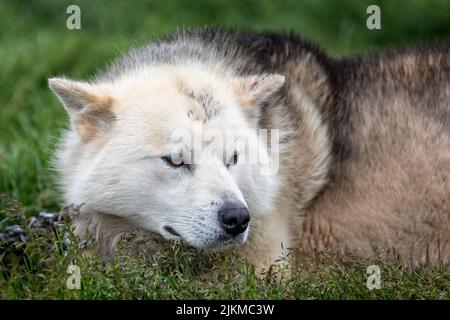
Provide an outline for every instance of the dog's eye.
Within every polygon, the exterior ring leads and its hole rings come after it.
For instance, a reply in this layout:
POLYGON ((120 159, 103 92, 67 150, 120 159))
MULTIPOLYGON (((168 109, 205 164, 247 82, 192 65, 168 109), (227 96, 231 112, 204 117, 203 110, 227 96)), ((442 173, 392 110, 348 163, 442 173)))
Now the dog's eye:
POLYGON ((160 158, 170 166, 176 168, 184 167, 190 170, 192 169, 192 166, 188 164, 186 164, 181 160, 177 161, 173 161, 171 156, 163 156, 165 157, 160 158))
POLYGON ((228 162, 226 166, 227 166, 227 168, 231 166, 229 165, 236 165, 238 161, 238 154, 236 151, 233 156, 233 157, 230 162, 228 162))
POLYGON ((163 156, 165 157, 160 158, 164 161, 169 165, 172 167, 180 167, 184 165, 184 162, 180 160, 175 162, 175 161, 172 160, 172 157, 168 156, 163 156))

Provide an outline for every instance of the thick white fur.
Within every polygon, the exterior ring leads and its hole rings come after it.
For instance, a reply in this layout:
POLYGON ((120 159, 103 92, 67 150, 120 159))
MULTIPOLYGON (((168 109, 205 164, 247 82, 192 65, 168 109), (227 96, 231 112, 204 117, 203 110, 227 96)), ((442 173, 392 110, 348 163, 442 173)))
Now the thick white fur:
MULTIPOLYGON (((161 158, 179 147, 172 139, 172 134, 176 129, 191 132, 211 130, 224 133, 230 131, 254 140, 260 139, 252 129, 257 129, 248 114, 253 106, 242 106, 240 101, 247 98, 257 103, 284 84, 284 76, 265 76, 258 85, 251 88, 245 86, 246 79, 241 79, 223 68, 206 66, 201 64, 149 66, 131 71, 112 81, 100 81, 88 84, 59 78, 50 80, 49 84, 69 111, 71 126, 62 139, 55 164, 61 175, 61 186, 67 204, 82 204, 81 215, 76 221, 76 232, 83 237, 89 232, 94 235, 103 254, 110 254, 123 232, 136 229, 159 235, 167 239, 178 238, 164 229, 165 225, 173 228, 187 244, 201 248, 216 248, 232 243, 244 244, 259 216, 273 212, 279 186, 277 175, 264 175, 261 171, 263 164, 240 163, 227 169, 219 152, 215 156, 210 150, 221 150, 221 145, 209 147, 202 163, 195 164, 195 170, 191 173, 168 166, 161 158), (93 96, 112 98, 110 108, 115 117, 108 130, 99 130, 94 133, 94 138, 84 141, 77 130, 76 122, 84 110, 72 106, 84 102, 79 93, 93 96), (240 202, 248 207, 251 217, 249 229, 235 239, 223 241, 216 210, 227 200, 240 202), (211 95, 219 105, 220 113, 209 121, 196 121, 188 116, 189 107, 194 109, 202 119, 201 109, 185 95, 186 91, 211 95)), ((268 152, 260 141, 263 160, 268 160, 268 152)), ((201 136, 195 136, 195 140, 202 140, 201 136)))

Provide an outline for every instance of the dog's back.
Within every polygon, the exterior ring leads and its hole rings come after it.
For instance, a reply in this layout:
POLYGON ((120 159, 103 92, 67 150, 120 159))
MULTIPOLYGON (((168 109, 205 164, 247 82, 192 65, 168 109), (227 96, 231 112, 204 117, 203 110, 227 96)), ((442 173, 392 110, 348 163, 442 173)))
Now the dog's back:
MULTIPOLYGON (((376 55, 358 57, 338 62, 335 74, 335 102, 328 113, 334 138, 334 165, 331 182, 311 208, 303 228, 303 239, 313 239, 312 243, 334 247, 343 250, 358 250, 368 253, 378 248, 413 264, 449 262, 450 256, 450 64, 449 47, 431 48, 398 50, 376 55), (316 224, 320 225, 318 232, 311 234, 308 230, 316 224)), ((305 247, 311 249, 310 241, 304 241, 305 247)))

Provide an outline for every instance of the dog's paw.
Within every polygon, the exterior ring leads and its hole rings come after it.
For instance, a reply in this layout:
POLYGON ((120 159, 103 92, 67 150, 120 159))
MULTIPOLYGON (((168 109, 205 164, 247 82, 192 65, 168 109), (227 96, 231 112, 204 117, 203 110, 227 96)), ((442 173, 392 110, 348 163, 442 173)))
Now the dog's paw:
POLYGON ((288 263, 284 261, 280 262, 277 261, 270 264, 258 264, 254 265, 255 269, 255 273, 257 277, 261 279, 265 279, 274 280, 278 282, 280 281, 284 282, 290 280, 292 276, 292 266, 288 263))

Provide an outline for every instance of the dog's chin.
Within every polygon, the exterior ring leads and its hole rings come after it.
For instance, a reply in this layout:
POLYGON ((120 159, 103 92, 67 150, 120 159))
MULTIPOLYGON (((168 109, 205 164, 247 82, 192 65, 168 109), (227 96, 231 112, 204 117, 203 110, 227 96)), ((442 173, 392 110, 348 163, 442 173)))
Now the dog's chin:
POLYGON ((222 249, 225 249, 232 246, 241 246, 245 244, 247 237, 247 233, 243 233, 236 236, 225 235, 218 237, 218 239, 217 240, 213 242, 209 242, 202 246, 200 246, 200 248, 213 251, 218 251, 222 249))
POLYGON ((210 251, 219 251, 234 246, 240 246, 244 245, 247 239, 248 231, 244 231, 246 232, 240 234, 236 236, 231 236, 227 234, 224 234, 220 235, 213 241, 210 240, 206 242, 198 244, 195 247, 203 249, 210 251))
POLYGON ((233 246, 240 246, 244 245, 247 239, 248 230, 236 236, 232 236, 224 233, 219 235, 213 239, 209 237, 203 241, 201 238, 190 239, 189 237, 184 237, 180 234, 173 228, 169 227, 165 227, 161 235, 168 240, 180 240, 190 246, 195 248, 200 249, 211 251, 219 251, 227 248, 233 246))

